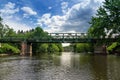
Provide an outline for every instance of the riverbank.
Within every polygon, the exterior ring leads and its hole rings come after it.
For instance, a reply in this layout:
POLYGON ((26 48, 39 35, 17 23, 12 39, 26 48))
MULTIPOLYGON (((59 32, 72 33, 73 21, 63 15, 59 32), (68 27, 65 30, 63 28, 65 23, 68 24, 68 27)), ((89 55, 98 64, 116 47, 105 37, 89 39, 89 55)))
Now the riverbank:
POLYGON ((9 54, 0 54, 0 58, 1 57, 9 56, 9 54))

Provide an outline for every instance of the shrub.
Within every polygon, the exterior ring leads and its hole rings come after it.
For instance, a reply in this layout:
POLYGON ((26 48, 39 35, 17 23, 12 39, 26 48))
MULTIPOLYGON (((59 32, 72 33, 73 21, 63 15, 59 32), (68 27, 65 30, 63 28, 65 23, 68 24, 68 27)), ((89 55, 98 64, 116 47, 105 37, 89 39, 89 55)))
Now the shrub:
POLYGON ((44 53, 48 52, 47 48, 48 50, 48 44, 41 44, 39 48, 39 52, 46 52, 44 53))
POLYGON ((3 44, 1 48, 0 47, 0 52, 3 53, 11 52, 14 53, 20 53, 20 50, 17 48, 11 45, 7 44, 3 44))
POLYGON ((59 50, 58 46, 54 44, 50 44, 48 48, 48 52, 54 52, 52 53, 56 52, 59 52, 59 50))
POLYGON ((91 47, 90 44, 86 43, 78 43, 77 45, 76 43, 75 51, 78 52, 90 52, 91 51, 91 47))
POLYGON ((119 44, 120 46, 120 43, 116 42, 113 43, 109 46, 107 48, 108 52, 112 52, 119 44))

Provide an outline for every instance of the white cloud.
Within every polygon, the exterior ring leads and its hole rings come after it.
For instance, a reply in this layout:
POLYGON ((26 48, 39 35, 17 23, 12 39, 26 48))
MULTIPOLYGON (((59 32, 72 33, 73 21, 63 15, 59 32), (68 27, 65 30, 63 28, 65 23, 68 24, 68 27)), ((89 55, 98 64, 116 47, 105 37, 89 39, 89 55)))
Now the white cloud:
POLYGON ((15 14, 16 13, 19 12, 19 8, 17 8, 15 7, 15 3, 8 2, 4 7, 3 9, 0 9, 1 16, 3 16, 7 18, 12 18, 14 13, 15 14), (8 16, 10 16, 8 17, 8 16), (7 17, 6 16, 7 16, 7 17))
POLYGON ((43 26, 43 24, 48 24, 48 26, 50 22, 51 24, 51 19, 50 21, 51 14, 47 13, 48 14, 44 14, 39 20, 38 18, 38 23, 36 24, 40 24, 38 25, 43 26))
POLYGON ((95 0, 95 2, 99 2, 100 4, 104 2, 106 0, 95 0))
POLYGON ((68 7, 68 3, 66 2, 64 2, 60 5, 62 5, 61 9, 62 8, 64 15, 62 16, 57 15, 51 16, 52 15, 48 13, 43 15, 43 16, 38 19, 38 24, 42 25, 40 26, 45 26, 45 28, 44 29, 49 32, 86 32, 89 26, 89 23, 88 23, 93 15, 95 14, 97 9, 100 2, 97 1, 97 2, 94 0, 86 0, 84 1, 83 1, 74 5, 70 8, 68 7), (66 6, 63 6, 64 5, 66 6), (66 10, 68 11, 65 11, 66 10))
POLYGON ((51 14, 49 13, 47 13, 45 14, 41 17, 38 19, 38 23, 36 24, 39 24, 41 26, 47 26, 43 29, 45 29, 45 31, 52 32, 58 31, 58 33, 60 29, 60 25, 61 27, 64 22, 66 18, 64 17, 66 16, 61 16, 57 15, 55 16, 51 16, 51 14), (49 26, 48 27, 48 25, 49 25, 49 26), (46 29, 46 27, 47 27, 47 28, 46 29))
MULTIPOLYGON (((84 0, 85 2, 90 1, 94 1, 100 3, 100 4, 104 1, 106 0, 84 0)), ((72 2, 77 3, 84 1, 82 0, 71 0, 72 2)))
POLYGON ((68 8, 68 2, 62 2, 61 5, 62 12, 65 14, 67 12, 68 8))
POLYGON ((4 7, 0 9, 0 13, 2 13, 0 15, 3 19, 3 23, 8 25, 9 27, 14 29, 15 31, 20 30, 26 30, 30 29, 30 25, 26 25, 23 21, 22 23, 22 17, 21 19, 18 15, 17 17, 17 14, 19 11, 20 10, 15 3, 9 2, 3 6, 4 7))
POLYGON ((27 17, 31 15, 37 15, 37 12, 33 11, 30 7, 22 7, 21 10, 23 10, 25 12, 24 17, 27 17))
POLYGON ((5 24, 9 25, 9 27, 14 29, 15 31, 22 30, 24 31, 29 30, 32 28, 30 27, 24 23, 12 20, 6 20, 5 24))

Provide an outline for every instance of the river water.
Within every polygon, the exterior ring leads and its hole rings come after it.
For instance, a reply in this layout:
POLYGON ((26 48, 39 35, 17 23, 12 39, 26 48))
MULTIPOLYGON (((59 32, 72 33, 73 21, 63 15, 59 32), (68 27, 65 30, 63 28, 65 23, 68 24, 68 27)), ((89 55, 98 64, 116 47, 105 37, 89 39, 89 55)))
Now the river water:
POLYGON ((69 52, 64 52, 60 54, 42 54, 36 57, 25 57, 15 56, 0 58, 0 80, 120 80, 120 57, 118 56, 108 55, 110 56, 96 55, 80 54, 69 52))

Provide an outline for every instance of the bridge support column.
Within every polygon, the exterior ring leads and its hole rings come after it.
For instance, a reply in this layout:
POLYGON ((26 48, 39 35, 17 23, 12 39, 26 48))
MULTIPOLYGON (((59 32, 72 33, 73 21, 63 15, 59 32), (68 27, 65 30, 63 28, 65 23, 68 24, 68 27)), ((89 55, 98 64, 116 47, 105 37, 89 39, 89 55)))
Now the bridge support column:
POLYGON ((94 45, 94 54, 100 54, 107 55, 107 52, 106 45, 102 45, 100 46, 96 45, 95 47, 94 45))
POLYGON ((27 51, 28 55, 32 56, 32 43, 28 43, 27 46, 27 51))
POLYGON ((21 54, 19 55, 25 56, 29 56, 27 55, 32 56, 32 43, 22 42, 21 45, 21 54))
POLYGON ((107 55, 107 49, 106 45, 103 45, 102 48, 103 54, 107 55))
POLYGON ((25 56, 26 52, 27 46, 26 42, 21 42, 21 54, 19 55, 25 56))
POLYGON ((1 44, 0 42, 0 47, 2 47, 1 44))

